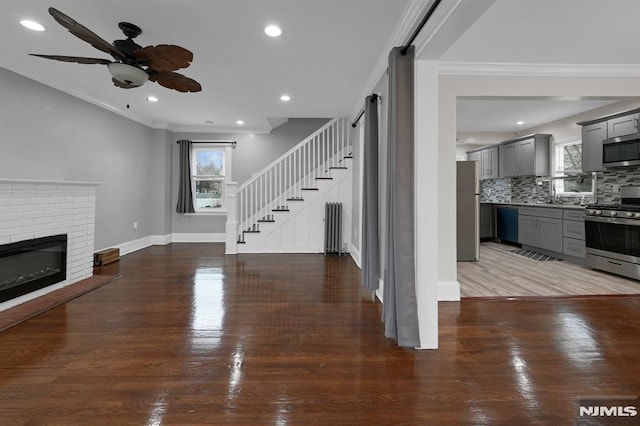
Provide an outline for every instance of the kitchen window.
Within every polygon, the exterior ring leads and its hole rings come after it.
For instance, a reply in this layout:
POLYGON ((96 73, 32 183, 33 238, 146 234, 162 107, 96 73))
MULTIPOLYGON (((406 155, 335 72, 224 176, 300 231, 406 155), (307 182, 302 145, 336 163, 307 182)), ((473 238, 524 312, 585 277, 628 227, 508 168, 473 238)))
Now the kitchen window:
POLYGON ((591 175, 586 175, 582 173, 582 142, 580 140, 555 144, 554 155, 554 176, 553 183, 556 195, 560 195, 593 196, 593 180, 591 175))
POLYGON ((194 201, 194 206, 196 213, 214 213, 218 212, 222 213, 226 212, 226 205, 225 186, 227 179, 230 175, 231 153, 231 148, 212 144, 195 144, 192 146, 191 159, 192 163, 191 167, 192 173, 192 190, 194 201))

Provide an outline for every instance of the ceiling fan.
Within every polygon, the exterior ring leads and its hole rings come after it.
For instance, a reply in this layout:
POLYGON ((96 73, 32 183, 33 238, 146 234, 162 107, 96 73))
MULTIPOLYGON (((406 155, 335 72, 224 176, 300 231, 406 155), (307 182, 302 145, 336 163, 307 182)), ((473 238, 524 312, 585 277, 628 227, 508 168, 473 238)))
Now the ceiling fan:
POLYGON ((123 40, 115 40, 112 44, 103 39, 73 19, 51 6, 48 11, 59 24, 66 28, 74 35, 98 49, 111 55, 114 61, 108 59, 68 56, 35 54, 30 55, 54 60, 84 64, 99 64, 107 66, 112 76, 112 82, 116 87, 128 89, 138 87, 150 80, 170 89, 176 90, 180 92, 197 92, 203 90, 198 82, 175 71, 179 69, 188 67, 193 59, 193 52, 179 46, 163 44, 152 46, 142 47, 132 40, 143 32, 137 25, 126 22, 120 22, 119 27, 127 38, 123 40))

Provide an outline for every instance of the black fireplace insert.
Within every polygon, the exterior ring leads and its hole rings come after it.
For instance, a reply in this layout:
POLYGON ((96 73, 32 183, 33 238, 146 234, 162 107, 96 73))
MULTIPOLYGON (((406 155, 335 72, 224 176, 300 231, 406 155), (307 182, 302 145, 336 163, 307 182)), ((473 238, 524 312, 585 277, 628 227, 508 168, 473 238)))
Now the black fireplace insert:
POLYGON ((0 303, 66 280, 67 248, 67 235, 55 235, 8 244, 0 246, 0 303))

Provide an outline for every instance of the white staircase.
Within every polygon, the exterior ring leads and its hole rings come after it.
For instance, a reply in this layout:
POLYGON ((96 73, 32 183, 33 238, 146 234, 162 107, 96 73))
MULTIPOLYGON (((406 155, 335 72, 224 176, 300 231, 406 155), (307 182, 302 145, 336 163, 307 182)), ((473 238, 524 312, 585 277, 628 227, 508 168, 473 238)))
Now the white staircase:
POLYGON ((319 253, 324 251, 324 207, 326 202, 343 202, 342 236, 351 236, 352 157, 347 118, 333 119, 236 189, 234 183, 227 186, 228 212, 226 254, 245 253, 319 253))

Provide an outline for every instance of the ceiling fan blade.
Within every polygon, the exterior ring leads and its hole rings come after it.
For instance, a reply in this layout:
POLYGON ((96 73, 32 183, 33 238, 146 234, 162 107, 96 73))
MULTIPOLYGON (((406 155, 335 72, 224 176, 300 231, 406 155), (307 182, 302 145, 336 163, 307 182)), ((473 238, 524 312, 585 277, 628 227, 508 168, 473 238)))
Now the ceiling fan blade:
POLYGON ((73 56, 50 55, 36 54, 30 54, 28 55, 49 59, 67 62, 70 62, 84 64, 101 64, 106 65, 112 63, 112 61, 104 59, 98 58, 77 57, 73 56))
POLYGON ((146 63, 149 68, 159 73, 163 72, 172 71, 188 67, 193 59, 193 53, 182 47, 174 45, 161 44, 156 46, 148 46, 134 52, 135 58, 146 63))
POLYGON ((202 90, 201 85, 196 81, 179 73, 171 72, 162 72, 150 75, 149 79, 158 83, 164 87, 182 92, 198 92, 202 90))
POLYGON ((59 24, 68 29, 73 35, 90 44, 95 48, 110 54, 112 56, 117 60, 124 59, 125 55, 117 49, 110 43, 103 39, 93 32, 65 14, 50 6, 49 12, 59 24))

